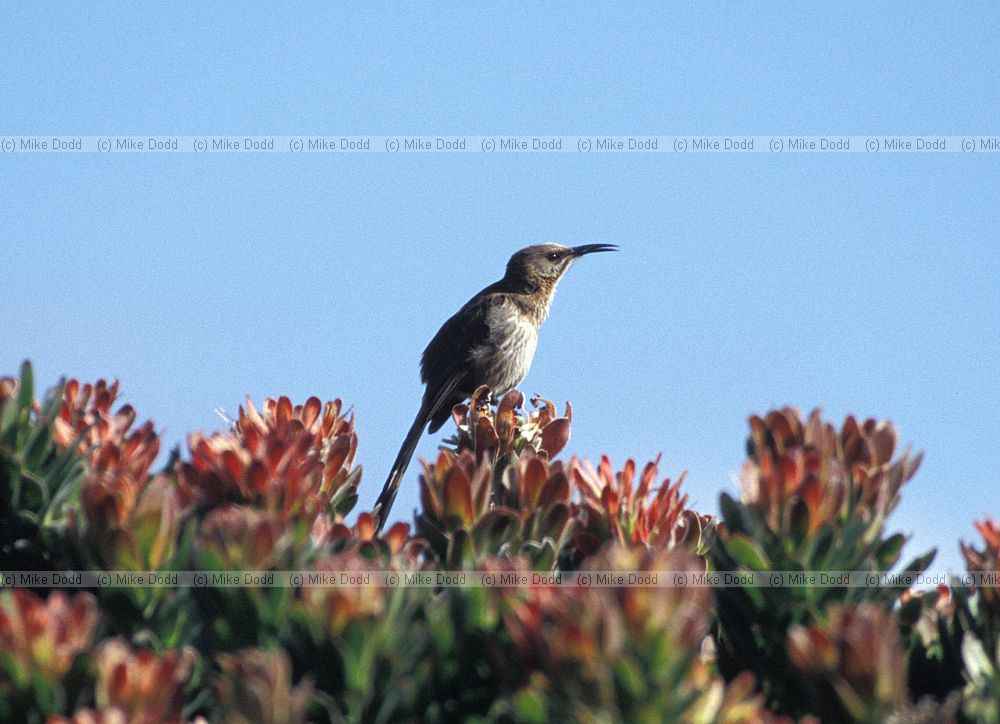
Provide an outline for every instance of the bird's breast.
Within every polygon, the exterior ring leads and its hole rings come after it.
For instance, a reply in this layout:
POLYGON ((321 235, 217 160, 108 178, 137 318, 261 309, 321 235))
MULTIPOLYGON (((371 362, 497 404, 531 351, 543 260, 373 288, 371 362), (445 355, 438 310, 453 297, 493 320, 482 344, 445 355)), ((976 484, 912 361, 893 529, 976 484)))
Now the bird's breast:
POLYGON ((534 323, 512 305, 498 305, 489 316, 488 323, 490 332, 488 342, 475 352, 474 361, 480 384, 486 384, 495 394, 502 394, 521 383, 529 371, 537 347, 538 331, 534 323))

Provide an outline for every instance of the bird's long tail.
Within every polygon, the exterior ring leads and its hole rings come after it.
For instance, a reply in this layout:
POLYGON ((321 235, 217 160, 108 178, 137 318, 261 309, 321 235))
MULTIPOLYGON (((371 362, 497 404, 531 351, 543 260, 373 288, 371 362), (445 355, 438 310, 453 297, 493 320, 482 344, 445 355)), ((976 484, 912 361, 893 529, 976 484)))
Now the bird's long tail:
POLYGON ((387 479, 373 509, 373 513, 377 519, 377 532, 381 531, 384 525, 414 451, 427 423, 442 406, 449 403, 455 390, 462 378, 461 373, 456 372, 440 385, 431 399, 426 396, 400 448, 387 479))
POLYGON ((428 421, 429 415, 423 404, 401 446, 393 464, 391 470, 374 507, 373 512, 377 519, 377 531, 381 531, 384 525, 414 451, 428 421))

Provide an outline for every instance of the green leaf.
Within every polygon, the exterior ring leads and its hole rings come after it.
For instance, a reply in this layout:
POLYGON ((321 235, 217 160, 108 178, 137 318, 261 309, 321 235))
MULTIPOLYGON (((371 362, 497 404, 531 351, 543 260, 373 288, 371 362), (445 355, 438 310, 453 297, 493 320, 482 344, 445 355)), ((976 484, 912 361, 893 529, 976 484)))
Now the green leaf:
POLYGON ((514 539, 520 530, 520 522, 515 512, 505 508, 495 508, 484 515, 477 521, 472 531, 472 538, 476 545, 477 550, 481 553, 496 553, 502 545, 514 539))
POLYGON ((750 570, 759 571, 770 570, 771 564, 766 554, 755 541, 742 534, 733 534, 725 541, 725 545, 730 555, 736 563, 750 570))
POLYGON ((535 570, 549 571, 555 568, 557 556, 557 552, 554 542, 550 537, 546 537, 538 544, 537 549, 532 557, 535 570))
POLYGON ((923 555, 913 560, 905 566, 903 570, 909 572, 924 572, 932 562, 936 555, 936 548, 933 548, 923 555))
POLYGON ((816 570, 829 570, 826 565, 826 558, 828 557, 833 541, 833 529, 828 525, 824 523, 818 530, 812 539, 809 550, 805 559, 806 567, 816 570))
POLYGON ((829 552, 824 566, 825 570, 852 570, 857 560, 865 555, 860 543, 868 527, 868 523, 860 519, 852 519, 845 525, 840 534, 839 539, 833 538, 834 545, 829 552))
POLYGON ((854 548, 861 539, 865 532, 868 524, 863 520, 859 519, 852 519, 847 524, 843 530, 839 547, 841 550, 854 548))
POLYGON ((901 550, 907 539, 903 534, 898 533, 883 541, 879 546, 875 554, 878 564, 881 569, 887 569, 891 567, 895 564, 899 557, 901 550))
POLYGON ((616 663, 615 670, 616 678, 619 684, 628 694, 631 698, 641 700, 647 698, 647 689, 641 666, 630 656, 624 655, 616 663))
POLYGON ((20 380, 20 387, 18 392, 17 403, 18 407, 23 410, 26 409, 30 410, 33 400, 33 373, 30 361, 26 360, 22 364, 20 380))
POLYGON ((520 721, 541 723, 547 721, 545 703, 541 693, 532 688, 524 688, 516 696, 514 700, 514 707, 520 721))
POLYGON ((347 488, 343 488, 335 497, 334 508, 339 515, 346 516, 351 512, 357 503, 358 497, 357 493, 353 489, 347 488))
POLYGON ((725 492, 720 495, 720 510, 724 521, 729 528, 734 532, 742 532, 745 530, 743 514, 744 510, 743 504, 737 501, 725 492))
POLYGON ((462 591, 466 604, 466 617, 470 627, 490 631, 495 628, 498 622, 498 611, 486 595, 486 589, 469 588, 462 591))
POLYGON ((23 456, 25 463, 30 469, 37 470, 45 461, 52 447, 52 441, 50 420, 36 419, 25 445, 23 456))
POLYGON ((16 424, 18 416, 18 407, 14 400, 8 400, 4 402, 0 402, 0 440, 5 441, 8 445, 13 444, 16 434, 16 424))
POLYGON ((809 513, 808 506, 800 499, 796 501, 791 510, 791 515, 790 528, 791 536, 796 548, 800 547, 805 541, 808 535, 809 527, 809 513))
POLYGON ((449 537, 447 555, 447 565, 453 569, 459 569, 471 564, 474 559, 474 550, 472 540, 468 532, 464 529, 459 529, 449 533, 449 537))

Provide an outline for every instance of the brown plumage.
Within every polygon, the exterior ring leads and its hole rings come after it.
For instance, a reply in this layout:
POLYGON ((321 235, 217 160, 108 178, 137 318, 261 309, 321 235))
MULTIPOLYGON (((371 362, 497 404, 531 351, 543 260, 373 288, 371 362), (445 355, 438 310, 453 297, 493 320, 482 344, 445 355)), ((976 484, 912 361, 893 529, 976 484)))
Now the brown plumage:
POLYGON ((502 395, 519 384, 527 374, 534 356, 540 327, 546 317, 559 280, 575 259, 590 253, 615 250, 615 245, 597 244, 569 247, 553 244, 543 244, 525 248, 515 253, 509 261, 503 278, 479 292, 442 326, 424 351, 421 362, 421 379, 426 385, 421 407, 401 447, 374 509, 380 530, 385 522, 408 464, 425 426, 429 425, 429 432, 434 433, 447 421, 453 406, 468 398, 479 386, 486 385, 496 395, 502 395))

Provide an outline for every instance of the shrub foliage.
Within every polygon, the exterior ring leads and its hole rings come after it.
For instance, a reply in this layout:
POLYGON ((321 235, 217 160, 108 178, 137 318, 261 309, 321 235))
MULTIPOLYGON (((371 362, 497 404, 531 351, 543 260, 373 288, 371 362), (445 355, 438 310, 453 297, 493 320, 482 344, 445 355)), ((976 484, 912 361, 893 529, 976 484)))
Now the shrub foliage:
MULTIPOLYGON (((839 429, 814 412, 806 419, 790 408, 752 417, 739 499, 722 494, 720 520, 690 509, 681 481, 661 478, 658 459, 642 466, 558 457, 569 439, 573 410, 511 392, 493 406, 485 389, 453 411, 454 433, 419 475, 420 507, 412 523, 397 521, 378 535, 370 512, 356 510, 361 477, 355 421, 340 401, 266 399, 259 410, 249 401, 227 433, 195 434, 156 471, 161 440, 155 426, 118 401, 118 383, 65 381, 36 400, 30 363, 16 377, 0 379, 0 571, 268 571, 351 572, 352 585, 280 586, 8 587, 0 592, 0 719, 56 722, 309 721, 689 721, 997 721, 1000 714, 1000 589, 956 580, 929 592, 889 586, 560 586, 560 574, 594 575, 618 571, 741 574, 799 571, 923 571, 933 551, 900 565, 906 537, 890 529, 889 518, 921 457, 898 449, 892 424, 849 417, 839 429), (494 587, 384 586, 369 574, 440 571, 489 573, 494 587)), ((984 540, 961 546, 970 572, 1000 574, 1000 528, 989 520, 976 524, 984 540)))

